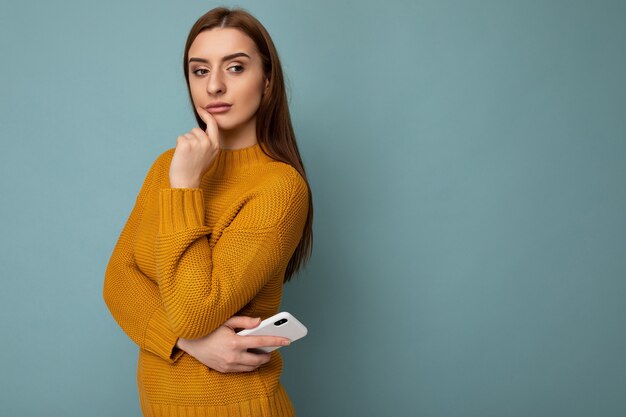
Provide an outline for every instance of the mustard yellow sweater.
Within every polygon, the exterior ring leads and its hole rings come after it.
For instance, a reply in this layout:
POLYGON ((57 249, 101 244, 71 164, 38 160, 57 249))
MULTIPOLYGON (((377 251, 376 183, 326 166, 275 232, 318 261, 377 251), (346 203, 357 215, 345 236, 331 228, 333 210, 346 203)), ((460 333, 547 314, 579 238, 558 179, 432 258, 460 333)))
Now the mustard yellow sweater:
POLYGON ((221 373, 209 368, 175 346, 177 338, 198 338, 207 335, 235 314, 266 318, 279 311, 284 274, 288 262, 301 238, 308 210, 309 193, 306 182, 293 167, 265 156, 258 143, 249 147, 235 150, 221 149, 203 178, 199 188, 169 188, 169 167, 175 149, 171 148, 158 156, 146 176, 131 213, 116 244, 105 272, 103 294, 106 305, 121 328, 139 347, 137 376, 140 404, 144 416, 193 416, 282 417, 295 415, 291 403, 279 380, 282 364, 279 350, 273 351, 270 362, 251 372, 221 373))

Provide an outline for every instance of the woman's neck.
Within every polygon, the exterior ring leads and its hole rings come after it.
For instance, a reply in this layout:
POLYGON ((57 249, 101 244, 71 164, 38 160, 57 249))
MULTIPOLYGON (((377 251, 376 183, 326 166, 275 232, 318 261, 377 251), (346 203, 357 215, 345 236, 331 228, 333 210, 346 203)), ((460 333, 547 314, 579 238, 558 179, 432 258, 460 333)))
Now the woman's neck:
POLYGON ((256 143, 250 146, 232 149, 221 148, 209 168, 206 174, 207 177, 216 178, 233 176, 252 167, 268 163, 274 160, 264 153, 259 143, 256 143))
POLYGON ((238 128, 226 130, 219 130, 220 141, 219 145, 221 149, 226 149, 233 150, 246 148, 258 143, 256 132, 256 124, 254 118, 250 122, 238 128))

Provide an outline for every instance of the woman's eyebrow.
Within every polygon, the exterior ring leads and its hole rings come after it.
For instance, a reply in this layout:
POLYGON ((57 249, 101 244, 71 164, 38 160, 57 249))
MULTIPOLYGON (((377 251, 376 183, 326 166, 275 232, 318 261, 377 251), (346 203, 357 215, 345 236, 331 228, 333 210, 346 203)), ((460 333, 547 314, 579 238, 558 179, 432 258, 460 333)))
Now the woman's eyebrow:
MULTIPOLYGON (((250 59, 249 55, 243 52, 239 52, 227 55, 222 58, 223 61, 232 59, 233 58, 242 56, 250 59)), ((196 61, 194 62, 199 62, 208 63, 208 60, 201 58, 194 57, 190 58, 188 62, 190 63, 196 61)))

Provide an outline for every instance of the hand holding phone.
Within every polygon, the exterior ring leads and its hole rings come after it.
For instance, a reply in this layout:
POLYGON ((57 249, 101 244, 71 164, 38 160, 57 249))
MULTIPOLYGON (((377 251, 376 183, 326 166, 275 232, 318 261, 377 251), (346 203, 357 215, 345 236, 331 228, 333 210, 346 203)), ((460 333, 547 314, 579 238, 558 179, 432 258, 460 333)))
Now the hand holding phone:
MULTIPOLYGON (((264 320, 255 328, 241 330, 236 334, 243 336, 249 335, 276 336, 285 337, 291 340, 292 342, 303 337, 308 333, 308 329, 299 321, 294 316, 287 312, 281 312, 264 320)), ((254 349, 265 353, 270 352, 280 347, 281 346, 271 346, 269 347, 262 347, 254 349)), ((251 348, 249 351, 253 351, 251 348)))

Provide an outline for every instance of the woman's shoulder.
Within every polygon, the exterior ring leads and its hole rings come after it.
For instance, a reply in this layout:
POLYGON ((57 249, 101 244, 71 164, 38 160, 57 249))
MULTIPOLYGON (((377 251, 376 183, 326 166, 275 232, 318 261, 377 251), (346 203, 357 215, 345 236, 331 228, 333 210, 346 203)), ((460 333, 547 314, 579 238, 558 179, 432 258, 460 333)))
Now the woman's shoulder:
POLYGON ((293 166, 282 162, 271 161, 250 172, 245 178, 247 184, 246 189, 239 201, 243 202, 243 206, 230 227, 234 229, 238 228, 247 229, 245 228, 257 229, 261 227, 275 227, 280 226, 281 230, 285 226, 285 222, 292 223, 296 219, 305 218, 308 211, 310 195, 307 182, 293 166))
POLYGON ((158 155, 156 159, 157 161, 170 162, 174 154, 176 148, 172 147, 163 151, 158 155))
POLYGON ((263 174, 258 177, 260 186, 282 191, 300 192, 301 193, 308 189, 307 182, 296 168, 287 163, 279 161, 271 161, 266 164, 263 170, 263 174))
POLYGON ((149 169, 150 173, 151 173, 157 176, 162 176, 164 171, 165 172, 169 170, 169 166, 175 150, 175 148, 171 148, 160 152, 153 160, 151 165, 149 169))
POLYGON ((170 148, 159 152, 161 153, 159 153, 153 160, 151 166, 152 171, 156 168, 162 167, 163 164, 167 162, 168 163, 170 162, 173 156, 175 149, 176 148, 170 148))

